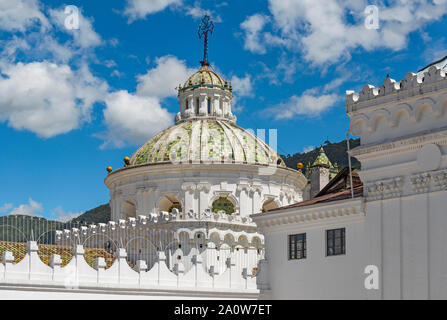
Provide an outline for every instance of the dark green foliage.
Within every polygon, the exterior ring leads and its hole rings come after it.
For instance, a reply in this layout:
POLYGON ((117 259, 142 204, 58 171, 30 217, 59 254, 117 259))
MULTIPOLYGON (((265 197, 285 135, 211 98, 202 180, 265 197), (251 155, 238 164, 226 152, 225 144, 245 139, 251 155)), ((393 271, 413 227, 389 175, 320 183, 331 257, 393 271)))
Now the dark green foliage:
POLYGON ((76 222, 91 223, 95 224, 100 223, 106 223, 111 220, 111 209, 109 204, 104 204, 92 209, 87 211, 81 215, 73 219, 72 222, 76 222))
MULTIPOLYGON (((328 158, 333 164, 337 163, 340 170, 346 166, 348 166, 347 147, 346 139, 342 141, 335 143, 331 143, 327 140, 325 145, 322 145, 328 158)), ((302 153, 297 153, 293 155, 281 156, 286 164, 286 166, 295 169, 297 168, 297 164, 300 162, 304 164, 303 172, 304 174, 308 163, 312 164, 318 155, 320 147, 318 147, 310 152, 302 153)), ((352 149, 360 145, 360 139, 350 139, 350 148, 352 149)), ((360 164, 355 158, 351 158, 353 169, 360 169, 360 164)))
POLYGON ((24 242, 33 239, 40 242, 38 243, 55 244, 55 235, 54 230, 59 230, 68 229, 82 225, 102 223, 110 222, 111 212, 109 204, 105 204, 90 210, 70 221, 65 223, 38 217, 34 217, 21 215, 14 215, 0 216, 0 241, 5 241, 24 242))
POLYGON ((22 215, 8 215, 0 217, 0 241, 23 242, 31 240, 37 241, 40 243, 51 244, 55 244, 55 230, 62 230, 67 228, 67 224, 62 222, 54 221, 39 217, 34 217, 22 215))

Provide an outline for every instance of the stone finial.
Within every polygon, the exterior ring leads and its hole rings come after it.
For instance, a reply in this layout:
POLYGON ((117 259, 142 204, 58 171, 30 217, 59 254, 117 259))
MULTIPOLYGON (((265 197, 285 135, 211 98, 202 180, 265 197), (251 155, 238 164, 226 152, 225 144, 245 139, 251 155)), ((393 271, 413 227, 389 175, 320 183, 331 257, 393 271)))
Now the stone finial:
POLYGON ((53 268, 58 267, 62 264, 62 260, 60 255, 51 255, 50 260, 50 266, 53 268))
POLYGON ((10 263, 14 262, 15 259, 13 253, 9 251, 5 251, 4 253, 3 251, 2 259, 3 263, 10 263))
POLYGON ((84 255, 85 253, 84 247, 81 245, 76 245, 73 249, 73 255, 77 256, 84 255))
POLYGON ((395 92, 400 89, 400 83, 396 83, 396 81, 395 80, 388 77, 384 80, 384 81, 382 85, 380 86, 380 90, 379 92, 381 96, 386 95, 395 92))
POLYGON ((105 258, 101 257, 99 257, 95 259, 94 264, 94 268, 97 270, 101 269, 105 269, 106 265, 105 258))
POLYGON ((442 80, 445 78, 445 71, 442 69, 435 66, 431 66, 425 74, 424 72, 424 83, 431 83, 442 80))
POLYGON ((201 255, 194 255, 192 258, 192 263, 196 265, 198 264, 202 264, 203 260, 201 255))
POLYGON ((143 272, 147 270, 148 268, 147 263, 146 265, 146 261, 142 260, 138 260, 136 263, 136 271, 139 272, 143 272))
POLYGON ((353 91, 351 90, 347 90, 346 93, 346 104, 349 105, 353 104, 357 102, 359 98, 359 95, 353 91))
POLYGON ((116 252, 115 253, 116 258, 119 259, 123 259, 127 258, 127 254, 126 249, 122 248, 117 248, 116 252))
POLYGON ((235 264, 234 259, 233 259, 230 257, 228 257, 226 261, 226 264, 228 268, 231 268, 235 266, 235 264))
POLYGON ((35 252, 37 252, 39 249, 36 241, 29 241, 26 248, 28 253, 35 252))
POLYGON ((146 225, 148 221, 148 217, 144 215, 139 215, 138 218, 139 223, 143 225, 146 225))
POLYGON ((158 254, 158 261, 166 261, 166 255, 164 251, 159 251, 158 254))
POLYGON ((212 276, 218 275, 219 273, 217 268, 215 267, 217 266, 211 265, 209 268, 209 274, 212 276))
POLYGON ((182 262, 176 262, 174 266, 174 270, 173 270, 177 275, 182 274, 185 272, 185 268, 182 262))

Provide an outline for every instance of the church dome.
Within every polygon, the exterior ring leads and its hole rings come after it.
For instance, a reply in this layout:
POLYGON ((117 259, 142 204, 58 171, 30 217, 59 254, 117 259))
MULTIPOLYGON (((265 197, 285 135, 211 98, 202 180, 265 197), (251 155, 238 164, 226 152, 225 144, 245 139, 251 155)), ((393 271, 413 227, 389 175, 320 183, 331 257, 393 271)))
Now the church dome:
POLYGON ((197 72, 190 76, 181 89, 182 91, 193 88, 202 87, 212 87, 210 88, 216 87, 225 90, 229 90, 228 86, 228 82, 226 81, 210 68, 207 64, 203 64, 201 68, 197 72))
POLYGON ((267 145, 264 141, 230 121, 207 119, 195 119, 195 120, 182 122, 163 131, 151 139, 139 148, 131 158, 130 165, 135 165, 165 163, 169 162, 176 163, 194 163, 209 162, 242 163, 268 165, 278 165, 285 168, 285 163, 272 148, 267 145))

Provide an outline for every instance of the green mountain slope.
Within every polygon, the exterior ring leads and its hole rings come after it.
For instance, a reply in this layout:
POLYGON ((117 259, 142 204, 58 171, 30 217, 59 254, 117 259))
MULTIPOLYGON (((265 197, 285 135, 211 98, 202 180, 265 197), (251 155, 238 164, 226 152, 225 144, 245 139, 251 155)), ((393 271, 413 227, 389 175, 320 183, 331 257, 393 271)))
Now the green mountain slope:
POLYGON ((95 224, 100 223, 106 223, 111 220, 111 209, 109 204, 104 204, 92 209, 87 211, 81 215, 73 219, 72 222, 81 223, 87 223, 87 224, 91 223, 95 224))

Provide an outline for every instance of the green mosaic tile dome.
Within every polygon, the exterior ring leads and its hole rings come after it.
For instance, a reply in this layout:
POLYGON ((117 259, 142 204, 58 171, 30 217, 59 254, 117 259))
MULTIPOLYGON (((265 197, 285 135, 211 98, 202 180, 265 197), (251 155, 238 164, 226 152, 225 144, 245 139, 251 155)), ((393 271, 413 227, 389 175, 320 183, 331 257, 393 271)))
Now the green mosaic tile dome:
POLYGON ((332 164, 324 151, 323 147, 321 147, 319 151, 319 154, 313 163, 312 166, 323 166, 332 167, 332 164))
POLYGON ((198 71, 188 78, 183 87, 184 90, 192 87, 201 86, 207 86, 225 88, 225 81, 207 65, 203 65, 198 71))
POLYGON ((264 141, 230 121, 225 121, 206 119, 199 120, 182 122, 163 131, 151 139, 139 148, 131 158, 130 165, 150 164, 171 162, 190 163, 210 162, 208 161, 231 163, 232 161, 252 164, 277 165, 285 168, 285 163, 274 150, 267 145, 264 141))

